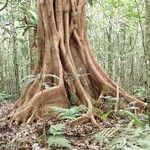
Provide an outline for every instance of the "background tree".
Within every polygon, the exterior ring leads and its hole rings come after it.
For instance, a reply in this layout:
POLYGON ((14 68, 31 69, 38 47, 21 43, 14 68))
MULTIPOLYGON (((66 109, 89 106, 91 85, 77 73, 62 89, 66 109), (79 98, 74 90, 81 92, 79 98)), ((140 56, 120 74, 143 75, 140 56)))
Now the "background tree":
MULTIPOLYGON (((12 0, 7 3, 7 7, 6 7, 1 11, 0 12, 0 23, 1 21, 0 27, 1 29, 0 34, 2 38, 0 39, 1 57, 4 59, 1 59, 2 65, 0 65, 1 75, 3 77, 0 81, 3 88, 1 89, 0 93, 4 93, 8 95, 12 95, 10 96, 15 99, 18 97, 21 81, 21 79, 30 74, 31 70, 31 64, 33 65, 36 61, 37 53, 35 45, 33 40, 35 39, 33 30, 34 31, 36 31, 36 24, 37 18, 36 18, 34 1, 32 1, 32 5, 30 5, 31 1, 18 1, 12 0), (31 57, 34 58, 34 62, 32 61, 31 57), (31 38, 31 33, 32 35, 32 41, 31 38), (32 45, 32 50, 31 48, 32 45)), ((2 7, 4 4, 4 2, 1 2, 0 7, 2 3, 2 7)))
POLYGON ((147 78, 148 92, 147 91, 148 97, 148 106, 149 122, 149 126, 150 124, 150 1, 146 0, 145 1, 145 14, 146 18, 145 27, 145 49, 146 47, 145 52, 146 57, 147 73, 147 78))

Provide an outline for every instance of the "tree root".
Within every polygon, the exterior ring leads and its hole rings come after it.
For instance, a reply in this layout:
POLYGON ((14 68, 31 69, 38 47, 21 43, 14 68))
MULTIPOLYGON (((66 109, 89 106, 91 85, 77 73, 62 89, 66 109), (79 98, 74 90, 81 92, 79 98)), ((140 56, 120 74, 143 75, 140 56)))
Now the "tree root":
POLYGON ((95 119, 94 116, 93 112, 88 111, 86 114, 84 114, 76 119, 70 122, 71 125, 75 126, 76 125, 83 124, 83 123, 91 121, 91 122, 95 127, 102 128, 100 126, 95 119))
POLYGON ((56 86, 49 89, 50 90, 41 91, 41 92, 36 94, 31 100, 24 104, 20 107, 18 109, 14 109, 11 114, 10 114, 8 118, 12 124, 18 124, 27 122, 27 123, 31 122, 35 118, 39 118, 39 113, 41 117, 44 116, 45 116, 46 112, 51 110, 46 110, 41 111, 42 109, 43 108, 48 105, 52 106, 54 105, 59 106, 65 108, 69 106, 70 104, 61 86, 56 86))
POLYGON ((24 107, 26 108, 21 108, 16 111, 17 112, 12 112, 8 118, 9 119, 11 124, 14 124, 19 125, 19 124, 27 122, 28 118, 30 118, 32 114, 32 112, 30 111, 34 110, 30 107, 24 107))

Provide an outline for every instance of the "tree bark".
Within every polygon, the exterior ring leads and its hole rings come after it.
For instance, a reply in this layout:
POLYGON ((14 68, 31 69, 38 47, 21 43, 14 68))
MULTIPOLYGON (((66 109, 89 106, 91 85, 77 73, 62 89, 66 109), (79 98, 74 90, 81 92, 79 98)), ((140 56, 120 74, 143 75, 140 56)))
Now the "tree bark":
POLYGON ((18 97, 20 92, 19 81, 19 69, 18 62, 17 49, 17 45, 16 38, 17 40, 16 33, 17 32, 13 31, 15 27, 14 22, 15 17, 13 13, 14 9, 11 5, 11 12, 12 22, 11 27, 13 32, 12 35, 12 40, 13 46, 12 44, 13 56, 13 64, 14 70, 15 84, 15 93, 14 94, 17 99, 18 97))
MULTIPOLYGON (((93 110, 93 105, 102 93, 107 95, 116 96, 117 92, 117 86, 107 75, 95 60, 94 56, 89 44, 88 38, 86 34, 85 19, 85 8, 86 0, 38 0, 38 15, 39 19, 38 28, 38 47, 40 55, 39 61, 33 73, 35 75, 40 75, 40 77, 35 80, 27 85, 19 99, 16 103, 12 112, 10 116, 12 122, 18 124, 22 122, 30 122, 33 112, 35 112, 37 118, 47 116, 49 109, 53 106, 68 107, 72 106, 71 95, 76 95, 76 105, 84 104, 88 107, 88 111, 76 120, 71 123, 74 124, 82 123, 88 120, 91 120, 93 124, 99 126, 95 120, 93 110), (47 84, 50 88, 45 88, 42 84, 47 84), (105 91, 104 89, 110 89, 105 91)), ((122 89, 120 87, 119 92, 119 97, 125 98, 123 99, 128 102, 136 101, 137 106, 141 108, 145 107, 145 103, 128 94, 122 89)))
POLYGON ((146 19, 145 24, 145 53, 146 61, 147 77, 147 86, 148 86, 147 90, 148 102, 147 100, 148 105, 148 109, 149 121, 149 126, 150 124, 150 1, 146 0, 145 1, 145 21, 146 19))

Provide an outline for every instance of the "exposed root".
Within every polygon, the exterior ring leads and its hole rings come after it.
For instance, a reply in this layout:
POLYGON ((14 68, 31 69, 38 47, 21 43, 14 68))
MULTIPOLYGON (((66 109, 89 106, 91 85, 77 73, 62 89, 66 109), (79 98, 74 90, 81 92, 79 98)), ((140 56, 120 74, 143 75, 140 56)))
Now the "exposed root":
POLYGON ((31 111, 32 109, 27 107, 26 108, 19 110, 18 110, 14 113, 9 116, 10 122, 11 124, 15 124, 18 125, 22 123, 26 123, 26 122, 31 115, 32 115, 31 111))
POLYGON ((22 106, 24 99, 20 99, 20 97, 15 103, 12 108, 12 110, 15 110, 21 106, 22 106))
POLYGON ((24 107, 26 108, 19 109, 14 113, 13 113, 9 116, 10 124, 13 124, 18 125, 22 123, 24 123, 28 124, 32 122, 34 121, 32 120, 41 119, 38 114, 38 109, 37 107, 31 108, 33 107, 24 107))
MULTIPOLYGON (((13 111, 10 115, 8 119, 10 119, 12 124, 13 123, 17 124, 28 122, 28 123, 32 121, 37 115, 41 109, 38 108, 43 107, 46 105, 54 105, 66 108, 67 107, 70 105, 69 101, 67 100, 66 95, 63 91, 62 87, 60 86, 55 86, 57 87, 53 87, 48 90, 42 91, 41 92, 36 94, 32 99, 17 109, 13 111)), ((43 111, 43 114, 40 116, 45 116, 43 115, 47 112, 43 111)))
POLYGON ((71 124, 76 125, 76 124, 80 124, 90 120, 94 126, 98 127, 100 128, 99 124, 97 122, 94 117, 93 110, 93 106, 91 100, 91 98, 84 89, 79 79, 77 77, 76 83, 75 81, 75 85, 78 87, 77 91, 80 97, 87 105, 88 109, 87 113, 82 115, 82 116, 71 122, 71 124))
POLYGON ((71 125, 75 126, 76 125, 83 124, 83 123, 91 121, 94 126, 100 128, 100 126, 97 122, 94 117, 94 114, 91 112, 86 112, 88 113, 84 114, 76 119, 70 122, 71 125))
POLYGON ((28 94, 29 89, 31 86, 33 82, 29 82, 31 83, 27 84, 25 88, 24 88, 20 97, 15 103, 12 109, 14 110, 21 106, 22 106, 23 102, 24 103, 27 92, 28 94))

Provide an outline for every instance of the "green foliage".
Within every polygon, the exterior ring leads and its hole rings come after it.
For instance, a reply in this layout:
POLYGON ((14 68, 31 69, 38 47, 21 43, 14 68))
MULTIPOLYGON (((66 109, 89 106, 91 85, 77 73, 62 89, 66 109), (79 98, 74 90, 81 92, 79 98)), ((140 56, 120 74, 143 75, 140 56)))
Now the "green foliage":
POLYGON ((111 5, 116 7, 118 5, 119 1, 117 0, 108 0, 108 3, 111 4, 111 5))
POLYGON ((63 124, 59 123, 61 124, 52 125, 49 130, 49 134, 50 133, 55 136, 58 135, 62 135, 64 133, 65 125, 66 124, 63 124))
MULTIPOLYGON (((28 9, 28 11, 32 18, 35 22, 36 23, 37 19, 37 13, 36 15, 35 10, 28 9)), ((34 24, 34 23, 33 22, 33 24, 34 24)), ((35 24, 35 25, 36 25, 36 24, 35 24)))
POLYGON ((131 112, 127 110, 120 110, 121 113, 123 113, 123 115, 127 116, 132 122, 134 125, 135 125, 141 126, 145 123, 141 121, 140 118, 131 112))
POLYGON ((94 139, 105 144, 105 146, 104 146, 106 150, 121 150, 119 149, 128 150, 135 150, 133 149, 139 150, 143 149, 144 150, 149 150, 150 144, 149 140, 150 138, 150 127, 147 126, 142 128, 143 127, 137 128, 130 128, 122 126, 118 126, 110 128, 103 129, 103 130, 99 132, 94 135, 94 139))
POLYGON ((88 0, 89 3, 92 7, 93 3, 93 0, 88 0))
POLYGON ((97 141, 101 140, 100 141, 105 143, 106 142, 107 143, 108 142, 108 138, 112 138, 110 137, 114 136, 114 134, 120 129, 116 128, 112 127, 113 128, 106 128, 99 132, 94 135, 94 139, 99 140, 97 141))
POLYGON ((5 100, 10 98, 11 96, 7 94, 4 93, 6 92, 2 92, 1 94, 0 92, 0 102, 4 101, 5 100))
POLYGON ((135 86, 133 90, 133 94, 138 97, 144 97, 147 95, 146 92, 147 94, 146 89, 145 87, 140 87, 142 86, 137 87, 135 86))
POLYGON ((83 105, 82 105, 78 107, 76 106, 69 108, 71 109, 66 109, 59 107, 52 107, 52 108, 55 112, 59 113, 59 117, 64 118, 62 119, 67 119, 72 120, 80 116, 86 111, 86 107, 83 105))
POLYGON ((63 137, 65 126, 65 124, 55 124, 57 125, 52 125, 49 130, 49 132, 51 135, 48 139, 48 143, 49 147, 61 147, 65 148, 72 149, 72 147, 69 140, 64 136, 63 137))
POLYGON ((53 146, 56 147, 61 147, 71 149, 72 147, 69 140, 62 136, 63 137, 59 136, 51 136, 53 137, 49 137, 48 142, 49 147, 53 146))
POLYGON ((113 113, 113 110, 112 110, 110 111, 109 111, 105 113, 103 113, 103 114, 99 116, 101 120, 105 121, 106 120, 108 119, 109 115, 113 113))

